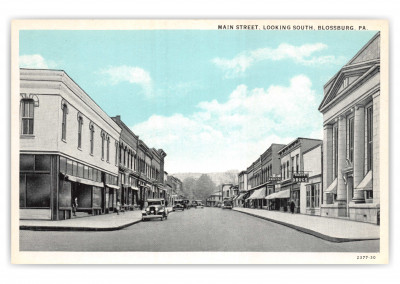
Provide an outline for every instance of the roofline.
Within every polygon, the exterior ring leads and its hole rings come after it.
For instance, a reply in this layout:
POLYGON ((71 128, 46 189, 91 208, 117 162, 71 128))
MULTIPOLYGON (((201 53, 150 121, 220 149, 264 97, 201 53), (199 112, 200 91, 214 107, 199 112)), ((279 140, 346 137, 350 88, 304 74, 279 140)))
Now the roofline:
POLYGON ((121 121, 122 126, 126 128, 130 134, 132 134, 135 138, 139 139, 139 135, 137 135, 122 121, 121 116, 122 115, 118 115, 111 117, 115 122, 114 118, 118 120, 120 123, 121 121))
POLYGON ((284 147, 280 150, 278 151, 278 155, 279 154, 284 151, 288 148, 293 144, 300 140, 307 140, 318 141, 322 142, 322 140, 321 139, 309 138, 301 137, 299 137, 294 140, 290 142, 284 147))
POLYGON ((319 147, 321 147, 321 153, 323 149, 322 148, 322 142, 324 141, 321 141, 321 143, 316 145, 311 148, 306 150, 306 151, 303 152, 303 155, 319 147))
MULTIPOLYGON (((110 116, 105 112, 103 108, 99 107, 101 106, 97 104, 85 90, 82 89, 80 85, 71 78, 65 70, 61 69, 48 69, 30 68, 19 68, 20 72, 22 70, 43 71, 63 72, 63 76, 65 76, 81 91, 87 96, 89 100, 93 102, 104 114, 112 120, 110 116)), ((74 93, 62 79, 58 81, 56 81, 61 83, 67 87, 73 93, 74 93)), ((113 122, 121 129, 119 132, 120 133, 122 129, 121 128, 114 120, 113 122)), ((118 132, 118 130, 116 128, 115 130, 118 132)), ((107 122, 108 121, 105 121, 109 124, 111 124, 107 122)), ((48 81, 50 80, 46 80, 44 81, 48 81)), ((95 111, 94 108, 93 111, 95 111)), ((103 120, 105 119, 103 118, 102 118, 103 120)))

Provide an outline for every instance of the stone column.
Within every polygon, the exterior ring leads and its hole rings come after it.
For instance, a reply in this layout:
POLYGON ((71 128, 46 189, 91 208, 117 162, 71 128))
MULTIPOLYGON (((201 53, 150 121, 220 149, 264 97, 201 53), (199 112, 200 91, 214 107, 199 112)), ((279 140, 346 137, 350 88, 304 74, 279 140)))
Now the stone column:
POLYGON ((343 204, 347 203, 347 193, 346 186, 344 180, 342 176, 342 171, 346 166, 346 156, 347 158, 346 151, 346 120, 345 118, 342 114, 338 119, 338 174, 337 195, 337 199, 338 203, 343 204))
MULTIPOLYGON (((365 146, 364 142, 365 134, 365 110, 363 105, 356 105, 355 109, 354 124, 354 148, 353 171, 353 177, 354 183, 353 181, 354 188, 360 184, 364 177, 364 165, 365 157, 364 152, 365 146)), ((353 202, 360 203, 364 202, 364 195, 363 191, 359 190, 355 190, 354 193, 353 202)))
MULTIPOLYGON (((373 154, 373 164, 372 168, 373 172, 373 204, 380 204, 380 146, 380 120, 381 122, 380 113, 380 92, 373 95, 373 154)), ((388 122, 388 115, 386 112, 382 117, 382 123, 388 122)), ((389 138, 387 133, 385 138, 389 138)))
MULTIPOLYGON (((324 193, 332 182, 333 176, 333 159, 332 154, 333 138, 332 125, 325 125, 324 127, 323 148, 323 191, 324 193)), ((326 203, 327 202, 325 193, 324 195, 323 193, 324 203, 326 203)))

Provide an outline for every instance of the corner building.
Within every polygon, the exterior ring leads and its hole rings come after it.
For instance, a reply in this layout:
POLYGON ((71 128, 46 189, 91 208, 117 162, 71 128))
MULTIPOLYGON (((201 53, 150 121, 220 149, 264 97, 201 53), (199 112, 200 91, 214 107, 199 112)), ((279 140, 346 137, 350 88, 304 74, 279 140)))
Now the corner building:
POLYGON ((379 223, 380 194, 379 163, 380 89, 380 33, 377 33, 340 71, 324 85, 324 98, 318 110, 323 114, 324 126, 323 153, 323 177, 324 201, 321 207, 321 216, 328 217, 339 217, 359 221, 373 223, 379 223))
POLYGON ((31 219, 59 220, 71 218, 73 199, 78 198, 77 211, 87 214, 102 214, 108 212, 109 208, 106 201, 106 188, 118 188, 118 182, 117 147, 120 135, 121 129, 76 83, 63 71, 59 70, 20 69, 20 207, 20 219, 31 219))

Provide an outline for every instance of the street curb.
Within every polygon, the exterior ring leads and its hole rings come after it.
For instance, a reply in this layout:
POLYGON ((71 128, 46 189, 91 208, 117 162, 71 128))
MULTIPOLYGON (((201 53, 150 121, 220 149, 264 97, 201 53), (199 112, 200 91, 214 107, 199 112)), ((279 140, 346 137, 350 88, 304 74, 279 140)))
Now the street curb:
MULTIPOLYGON (((113 231, 120 230, 138 223, 142 222, 142 218, 137 220, 120 226, 112 227, 82 227, 60 226, 42 226, 22 225, 20 226, 20 230, 42 231, 113 231)), ((167 214, 170 214, 174 211, 171 211, 167 214)))
POLYGON ((114 231, 123 229, 130 226, 138 223, 143 221, 140 219, 133 222, 128 223, 120 226, 112 227, 74 227, 68 226, 70 227, 64 226, 40 226, 24 225, 20 226, 20 230, 44 231, 114 231))
POLYGON ((378 240, 381 238, 342 238, 334 237, 320 233, 319 232, 308 229, 288 223, 287 223, 273 219, 258 215, 247 212, 240 211, 233 209, 233 211, 249 215, 275 223, 286 226, 301 232, 323 239, 328 241, 337 243, 348 242, 361 241, 374 240, 378 240))

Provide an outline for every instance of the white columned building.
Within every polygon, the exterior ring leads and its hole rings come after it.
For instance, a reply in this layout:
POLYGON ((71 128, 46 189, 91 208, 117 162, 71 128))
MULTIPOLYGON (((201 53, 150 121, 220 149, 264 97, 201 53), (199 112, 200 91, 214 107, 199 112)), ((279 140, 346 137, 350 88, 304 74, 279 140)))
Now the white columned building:
POLYGON ((379 116, 380 80, 380 33, 377 33, 341 70, 324 85, 324 98, 319 108, 324 117, 323 166, 323 204, 321 204, 321 216, 346 218, 363 222, 378 223, 380 206, 379 161, 379 116))

